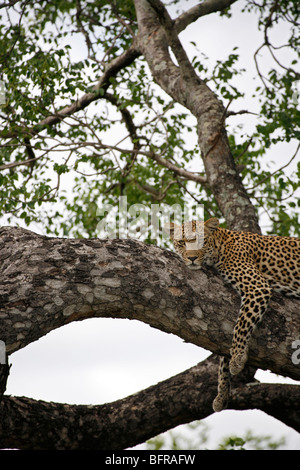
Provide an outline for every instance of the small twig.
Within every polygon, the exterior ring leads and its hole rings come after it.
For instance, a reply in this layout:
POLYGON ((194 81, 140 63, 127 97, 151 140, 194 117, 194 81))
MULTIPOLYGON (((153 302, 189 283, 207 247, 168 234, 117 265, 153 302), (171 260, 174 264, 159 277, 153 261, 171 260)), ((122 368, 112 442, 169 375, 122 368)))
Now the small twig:
POLYGON ((296 151, 289 161, 284 165, 278 169, 271 173, 267 176, 259 181, 253 186, 249 188, 247 188, 247 191, 253 190, 255 188, 260 185, 264 182, 269 179, 277 173, 285 168, 290 165, 290 164, 295 158, 298 152, 300 147, 300 142, 297 147, 296 151))
POLYGON ((247 151, 252 142, 253 138, 252 136, 248 142, 247 142, 246 146, 243 150, 235 159, 235 161, 239 160, 247 151))
POLYGON ((246 110, 241 110, 239 111, 228 111, 226 114, 226 118, 232 116, 244 114, 249 114, 257 116, 260 114, 246 110))

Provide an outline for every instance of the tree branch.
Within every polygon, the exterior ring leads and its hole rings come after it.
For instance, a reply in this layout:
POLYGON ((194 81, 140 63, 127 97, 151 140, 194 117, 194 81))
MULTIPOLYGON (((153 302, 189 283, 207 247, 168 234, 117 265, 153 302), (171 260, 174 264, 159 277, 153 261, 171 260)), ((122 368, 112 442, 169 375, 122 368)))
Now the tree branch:
MULTIPOLYGON (((209 416, 212 412, 211 403, 216 392, 217 382, 218 357, 210 356, 209 358, 188 370, 126 398, 108 404, 96 406, 70 405, 37 401, 28 398, 4 396, 2 405, 0 405, 0 440, 2 448, 15 448, 35 450, 41 449, 48 450, 118 450, 136 445, 158 434, 178 425, 209 416)), ((300 398, 300 386, 256 383, 234 389, 230 406, 234 409, 244 409, 247 402, 247 409, 253 407, 267 411, 272 415, 277 417, 296 429, 300 430, 299 414, 295 412, 295 404, 300 398)))
POLYGON ((300 385, 295 385, 287 384, 261 383, 255 382, 239 388, 234 389, 233 388, 229 406, 232 409, 239 410, 258 409, 279 420, 299 432, 300 432, 300 420, 299 407, 295 404, 300 402, 300 385))
POLYGON ((129 153, 136 154, 137 152, 141 155, 147 156, 151 159, 156 161, 159 165, 163 166, 173 172, 179 176, 188 180, 194 181, 203 184, 207 183, 206 177, 177 166, 170 161, 164 158, 160 155, 152 151, 137 150, 133 150, 119 147, 114 145, 108 145, 101 142, 96 144, 94 143, 85 142, 74 145, 77 148, 89 145, 105 149, 115 150, 119 152, 124 154, 129 153))
MULTIPOLYGON (((123 68, 131 64, 140 54, 134 42, 124 53, 107 64, 105 71, 91 91, 85 94, 80 98, 69 105, 61 109, 55 114, 48 116, 33 127, 28 129, 24 125, 23 131, 25 135, 33 136, 39 132, 40 132, 49 126, 52 126, 60 122, 65 118, 85 108, 94 101, 103 97, 103 95, 110 85, 109 79, 114 76, 123 68)), ((15 130, 13 131, 6 131, 1 134, 1 138, 8 139, 20 135, 20 127, 15 130)))
MULTIPOLYGON (((9 354, 23 347, 54 329, 72 321, 95 317, 105 317, 137 319, 163 331, 175 334, 185 340, 220 354, 229 355, 233 328, 239 308, 239 297, 212 270, 190 271, 175 253, 133 240, 65 239, 43 237, 23 229, 2 227, 0 231, 0 312, 1 322, 0 337, 5 343, 9 354)), ((202 418, 212 413, 212 401, 216 394, 218 360, 214 356, 191 370, 123 400, 100 406, 88 407, 46 403, 25 398, 3 397, 0 407, 0 446, 27 449, 118 449, 134 445, 179 424, 202 418)), ((268 312, 253 337, 250 348, 248 365, 265 369, 300 380, 300 369, 292 360, 294 340, 298 338, 300 326, 299 310, 300 300, 285 299, 278 295, 271 302, 268 312)), ((235 409, 260 408, 299 430, 299 417, 292 407, 299 393, 299 387, 283 388, 273 385, 255 388, 255 395, 243 387, 233 394, 229 406, 235 409)), ((254 380, 251 376, 237 376, 238 384, 254 380)))
MULTIPOLYGON (((1 320, 0 339, 5 342, 8 354, 18 350, 56 328, 73 321, 96 317, 105 317, 137 319, 163 331, 172 333, 190 342, 221 355, 229 355, 232 339, 232 333, 239 309, 240 299, 230 286, 225 285, 221 278, 211 270, 190 271, 175 253, 134 240, 126 239, 102 240, 63 239, 40 236, 24 229, 4 227, 0 229, 0 257, 2 261, 0 277, 0 314, 1 320)), ((300 369, 292 360, 292 344, 299 337, 300 323, 299 312, 300 300, 285 298, 275 295, 261 325, 254 334, 249 353, 249 364, 300 380, 300 369)))
POLYGON ((193 7, 187 11, 181 14, 174 22, 174 27, 177 33, 179 33, 184 30, 187 26, 201 17, 215 12, 222 11, 230 6, 238 0, 206 0, 193 7))

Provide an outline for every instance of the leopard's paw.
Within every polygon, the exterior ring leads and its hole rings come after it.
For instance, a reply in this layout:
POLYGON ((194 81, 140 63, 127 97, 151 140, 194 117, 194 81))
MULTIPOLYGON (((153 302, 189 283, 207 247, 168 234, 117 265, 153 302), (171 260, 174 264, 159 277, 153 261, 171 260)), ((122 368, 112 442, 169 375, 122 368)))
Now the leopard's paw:
POLYGON ((229 368, 231 375, 236 375, 240 373, 243 369, 247 360, 247 351, 243 351, 232 355, 232 357, 229 364, 229 368))
POLYGON ((226 408, 227 407, 228 399, 229 398, 228 394, 223 394, 219 392, 216 398, 214 399, 213 404, 213 409, 215 412, 219 412, 226 408))

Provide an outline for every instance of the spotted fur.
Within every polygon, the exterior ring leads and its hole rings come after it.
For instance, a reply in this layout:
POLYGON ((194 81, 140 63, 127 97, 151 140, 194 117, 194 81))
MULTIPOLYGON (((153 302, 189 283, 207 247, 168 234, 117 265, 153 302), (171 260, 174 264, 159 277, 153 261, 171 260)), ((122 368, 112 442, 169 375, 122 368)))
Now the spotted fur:
POLYGON ((234 231, 221 228, 216 218, 212 218, 204 222, 192 221, 179 226, 171 223, 168 229, 175 249, 181 256, 188 267, 192 269, 200 269, 203 264, 214 266, 219 271, 223 278, 233 286, 241 296, 241 305, 239 315, 233 333, 232 346, 230 352, 230 362, 226 357, 220 360, 218 388, 218 394, 213 403, 214 410, 219 411, 226 407, 230 392, 230 374, 235 375, 242 371, 247 360, 248 354, 249 341, 256 326, 261 320, 267 308, 273 290, 291 296, 300 297, 300 239, 291 237, 265 236, 246 232, 234 231))

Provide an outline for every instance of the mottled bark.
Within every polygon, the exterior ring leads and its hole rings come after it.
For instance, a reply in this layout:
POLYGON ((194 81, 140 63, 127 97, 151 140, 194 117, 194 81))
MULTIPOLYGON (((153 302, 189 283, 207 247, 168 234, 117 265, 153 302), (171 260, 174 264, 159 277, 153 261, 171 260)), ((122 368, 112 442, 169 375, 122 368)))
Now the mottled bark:
POLYGON ((216 389, 217 361, 210 360, 188 371, 124 399, 99 406, 74 406, 37 401, 25 398, 4 397, 0 422, 0 446, 17 446, 23 449, 67 449, 71 450, 84 449, 121 449, 138 444, 159 433, 179 424, 211 414, 211 407, 209 403, 216 389), (31 429, 35 429, 34 436, 31 436, 31 429))
MULTIPOLYGON (((112 317, 137 319, 217 353, 229 354, 234 322, 239 309, 239 298, 213 271, 189 271, 175 253, 132 240, 85 240, 50 238, 37 235, 24 229, 4 227, 0 231, 0 255, 1 263, 0 286, 0 339, 6 343, 8 352, 12 353, 56 328, 72 321, 95 317, 112 317)), ((212 400, 216 393, 217 368, 215 362, 207 361, 201 364, 197 378, 193 371, 187 372, 186 380, 178 392, 175 385, 177 378, 124 400, 98 407, 74 406, 39 402, 25 398, 12 398, 3 396, 1 407, 0 443, 1 447, 40 448, 121 448, 136 444, 175 425, 212 414, 212 400)), ((300 326, 299 309, 300 301, 277 296, 271 303, 268 313, 254 336, 249 353, 249 365, 267 369, 300 380, 300 368, 292 362, 292 343, 298 337, 300 326)), ((243 388, 233 397, 232 406, 237 409, 253 407, 264 409, 285 422, 296 419, 293 414, 284 412, 293 394, 295 402, 300 387, 281 389, 280 401, 272 385, 256 399, 258 388, 253 396, 243 399, 243 388), (280 413, 276 414, 280 402, 280 413)))
MULTIPOLYGON (((229 354, 233 328, 239 309, 240 299, 230 286, 225 285, 221 278, 210 270, 190 271, 175 253, 133 240, 93 240, 50 238, 22 229, 5 227, 0 229, 0 256, 1 262, 0 285, 0 314, 1 322, 0 339, 6 343, 8 353, 14 352, 56 328, 72 321, 95 317, 108 317, 137 319, 163 331, 173 333, 188 341, 216 353, 229 354)), ((299 301, 276 296, 273 300, 260 328, 254 336, 249 354, 249 364, 300 380, 300 368, 291 361, 292 343, 298 338, 300 328, 299 301)))
MULTIPOLYGON (((99 406, 86 406, 48 403, 23 397, 4 397, 0 410, 0 447, 15 447, 23 449, 72 450, 115 450, 127 448, 143 442, 149 438, 174 426, 206 417, 211 414, 211 401, 215 394, 218 363, 218 358, 211 356, 207 360, 188 370, 154 386, 121 400, 99 406)), ((260 384, 256 383, 246 387, 234 389, 232 404, 235 409, 244 409, 246 401, 248 409, 253 407, 267 411, 275 417, 283 415, 283 421, 300 431, 300 418, 295 411, 295 402, 300 400, 300 387, 288 385, 260 384), (255 394, 252 393, 255 386, 255 394)))

